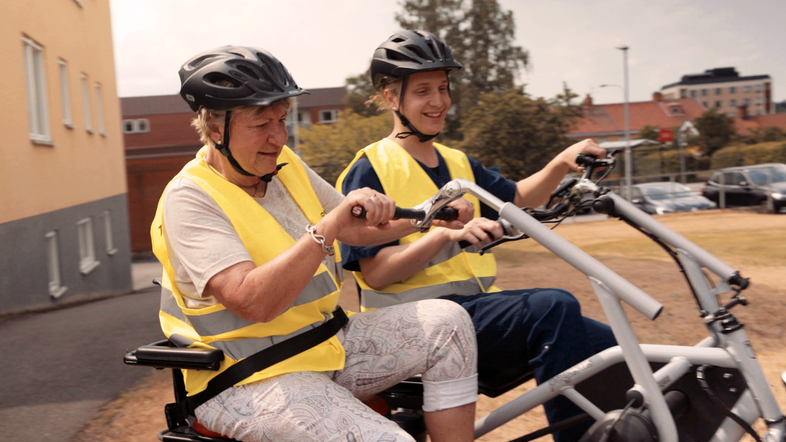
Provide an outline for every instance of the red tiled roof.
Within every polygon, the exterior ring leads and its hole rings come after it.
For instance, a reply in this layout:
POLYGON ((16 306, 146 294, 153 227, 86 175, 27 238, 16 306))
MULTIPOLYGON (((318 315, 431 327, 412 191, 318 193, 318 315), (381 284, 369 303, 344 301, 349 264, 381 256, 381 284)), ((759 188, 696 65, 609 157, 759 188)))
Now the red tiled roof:
POLYGON ((745 119, 735 118, 735 127, 739 135, 747 135, 751 129, 764 128, 774 126, 786 129, 786 113, 779 114, 750 116, 745 119))
MULTIPOLYGON (((630 118, 629 127, 632 132, 638 131, 648 125, 660 128, 680 127, 685 121, 693 120, 707 110, 697 100, 690 98, 678 99, 629 103, 629 114, 630 118)), ((587 135, 605 133, 618 133, 624 131, 624 103, 615 103, 613 104, 594 105, 585 107, 585 114, 568 134, 570 135, 587 135)))

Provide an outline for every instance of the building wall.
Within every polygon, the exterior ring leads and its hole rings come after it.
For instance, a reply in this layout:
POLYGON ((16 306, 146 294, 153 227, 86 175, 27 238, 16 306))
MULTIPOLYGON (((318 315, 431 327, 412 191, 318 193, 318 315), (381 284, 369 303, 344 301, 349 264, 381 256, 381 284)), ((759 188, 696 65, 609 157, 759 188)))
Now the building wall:
MULTIPOLYGON (((68 256, 74 252, 72 238, 77 228, 68 213, 83 213, 85 207, 92 207, 96 213, 110 211, 118 234, 117 251, 110 260, 103 260, 98 267, 86 275, 68 273, 72 267, 63 266, 62 279, 83 278, 80 282, 73 282, 63 296, 78 294, 83 288, 92 292, 129 291, 131 287, 126 207, 118 208, 119 201, 126 202, 126 182, 120 122, 120 106, 116 88, 109 5, 107 0, 56 1, 40 0, 7 0, 3 2, 4 25, 0 30, 0 53, 3 54, 4 79, 0 84, 0 99, 8 111, 4 117, 6 128, 0 154, 3 159, 0 188, 13 191, 0 192, 0 232, 5 240, 0 253, 3 290, 2 296, 14 299, 2 299, 2 309, 39 303, 38 293, 26 293, 35 284, 46 284, 46 265, 39 258, 46 250, 42 230, 59 232, 61 255, 68 256), (33 141, 27 88, 25 40, 34 42, 41 50, 41 76, 49 136, 33 141), (67 84, 70 94, 70 123, 64 122, 62 84, 67 84), (85 117, 81 78, 83 74, 87 77, 90 125, 85 117), (103 130, 100 129, 96 85, 100 85, 103 130), (30 282, 23 278, 9 278, 5 275, 39 275, 42 270, 44 276, 30 282), (67 68, 67 82, 61 82, 60 68, 61 60, 67 68), (16 266, 17 261, 23 263, 33 271, 16 266)), ((100 242, 98 220, 94 220, 95 245, 100 242)))
POLYGON ((0 241, 3 245, 0 254, 0 266, 3 276, 0 280, 0 314, 55 305, 68 300, 85 299, 109 294, 129 292, 131 288, 131 265, 129 248, 128 209, 126 195, 122 194, 34 216, 0 224, 0 241), (98 265, 87 273, 81 272, 78 237, 76 225, 81 219, 92 218, 95 258, 98 265), (58 247, 58 261, 61 283, 61 287, 65 289, 56 299, 51 296, 48 285, 49 258, 45 238, 50 231, 57 231, 58 247), (106 212, 110 214, 112 247, 108 247, 106 226, 104 218, 106 212))
POLYGON ((722 113, 732 116, 736 116, 738 106, 744 105, 745 98, 749 99, 748 110, 748 115, 762 115, 774 113, 774 108, 771 103, 771 80, 751 80, 747 81, 723 82, 694 85, 676 85, 662 91, 664 98, 694 98, 703 104, 707 109, 715 107, 722 113), (746 86, 750 91, 745 92, 746 86))
POLYGON ((195 118, 196 113, 175 113, 171 114, 148 115, 130 116, 124 116, 124 121, 128 119, 147 119, 149 123, 149 131, 145 133, 130 133, 124 134, 124 142, 126 149, 144 147, 155 147, 189 145, 196 145, 201 143, 195 129, 191 125, 191 121, 195 118))

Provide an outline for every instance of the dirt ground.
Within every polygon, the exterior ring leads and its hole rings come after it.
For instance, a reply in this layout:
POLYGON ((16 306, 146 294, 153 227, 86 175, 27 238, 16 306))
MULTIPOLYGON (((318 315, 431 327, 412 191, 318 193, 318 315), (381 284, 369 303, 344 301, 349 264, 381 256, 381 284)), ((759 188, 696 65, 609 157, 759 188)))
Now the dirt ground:
MULTIPOLYGON (((781 372, 786 369, 786 275, 786 216, 770 215, 732 211, 714 211, 691 214, 674 214, 656 218, 752 279, 752 286, 744 292, 750 302, 750 306, 734 308, 733 313, 742 322, 782 411, 786 411, 786 391, 780 379, 781 372)), ((631 309, 626 309, 640 343, 693 345, 706 336, 705 328, 698 318, 698 310, 677 267, 663 251, 633 229, 615 219, 558 226, 557 232, 666 306, 657 321, 650 321, 631 309)), ((151 375, 132 390, 104 406, 100 415, 90 423, 75 437, 74 441, 153 441, 157 433, 166 427, 163 411, 164 405, 173 400, 169 371, 151 371, 151 375)), ((530 287, 560 287, 571 291, 580 301, 585 315, 606 322, 601 308, 585 276, 530 240, 498 247, 498 286, 507 289, 530 287)), ((543 410, 539 407, 479 439, 486 442, 511 440, 545 425, 543 410)), ((535 386, 531 381, 495 399, 480 397, 477 413, 479 418, 535 386)), ((342 294, 341 303, 347 309, 357 308, 357 300, 351 276, 342 294)), ((762 429, 760 421, 755 428, 762 429)))

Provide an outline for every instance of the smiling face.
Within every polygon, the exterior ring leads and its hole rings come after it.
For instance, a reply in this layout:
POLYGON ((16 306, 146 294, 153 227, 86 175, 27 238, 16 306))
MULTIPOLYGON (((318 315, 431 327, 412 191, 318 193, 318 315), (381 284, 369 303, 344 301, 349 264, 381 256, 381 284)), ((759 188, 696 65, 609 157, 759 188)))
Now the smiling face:
POLYGON ((406 116, 414 127, 424 134, 431 135, 439 133, 451 104, 448 88, 449 84, 446 71, 439 70, 413 74, 408 77, 403 99, 403 105, 400 109, 397 104, 391 104, 392 109, 398 109, 402 115, 406 116))
POLYGON ((278 106, 274 105, 266 108, 263 112, 240 112, 232 114, 230 120, 230 138, 229 147, 233 156, 244 170, 256 176, 261 176, 275 171, 278 157, 288 138, 288 133, 286 129, 286 120, 288 112, 285 106, 278 106))

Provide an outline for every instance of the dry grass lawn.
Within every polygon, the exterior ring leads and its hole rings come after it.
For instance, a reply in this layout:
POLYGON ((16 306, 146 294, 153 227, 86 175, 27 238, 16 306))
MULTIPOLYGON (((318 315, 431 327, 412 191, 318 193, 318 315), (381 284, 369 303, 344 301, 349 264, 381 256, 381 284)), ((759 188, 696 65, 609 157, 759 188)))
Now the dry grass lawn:
MULTIPOLYGON (((751 279, 752 285, 745 293, 750 302, 750 306, 737 308, 732 312, 742 322, 782 410, 786 412, 786 392, 780 380, 780 373, 786 369, 786 255, 786 216, 770 215, 727 210, 662 216, 657 219, 713 254, 751 279)), ((692 345, 706 336, 697 308, 676 266, 661 249, 638 232, 615 219, 595 222, 568 224, 557 227, 557 232, 662 303, 666 307, 657 321, 650 321, 631 309, 627 309, 638 338, 642 343, 692 345)), ((151 372, 151 375, 135 388, 104 407, 102 413, 77 435, 76 441, 153 441, 157 432, 166 427, 163 412, 163 405, 173 400, 168 371, 151 372)), ((560 287, 572 291, 581 302, 585 315, 605 321, 601 308, 586 278, 532 240, 501 246, 497 251, 499 266, 498 286, 509 289, 528 287, 560 287)), ((481 438, 485 442, 511 440, 546 424, 540 407, 481 438)), ((479 417, 535 386, 532 381, 496 399, 482 398, 477 405, 479 417)), ((349 277, 342 298, 342 307, 356 309, 357 302, 352 281, 349 277)))

